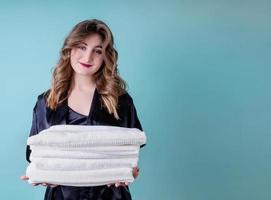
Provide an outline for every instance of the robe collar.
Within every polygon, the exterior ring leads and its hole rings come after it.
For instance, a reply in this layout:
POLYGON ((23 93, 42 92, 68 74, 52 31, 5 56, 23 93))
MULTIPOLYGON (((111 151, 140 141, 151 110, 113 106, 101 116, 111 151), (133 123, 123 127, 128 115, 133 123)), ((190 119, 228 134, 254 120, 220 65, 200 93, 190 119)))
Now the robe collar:
MULTIPOLYGON (((55 125, 66 124, 67 124, 67 120, 69 111, 69 108, 67 100, 65 100, 62 104, 57 107, 55 111, 50 109, 51 108, 46 107, 47 112, 46 113, 47 123, 48 121, 49 126, 55 125)), ((93 112, 95 105, 97 105, 99 98, 99 92, 98 94, 97 88, 95 88, 91 105, 90 110, 88 116, 88 122, 90 123, 91 120, 93 116, 93 112)))

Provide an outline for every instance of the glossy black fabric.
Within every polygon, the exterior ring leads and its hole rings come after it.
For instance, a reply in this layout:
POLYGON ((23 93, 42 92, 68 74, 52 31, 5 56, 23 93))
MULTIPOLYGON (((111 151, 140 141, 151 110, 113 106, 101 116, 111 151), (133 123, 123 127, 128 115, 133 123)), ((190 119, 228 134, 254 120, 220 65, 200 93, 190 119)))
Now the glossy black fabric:
POLYGON ((67 124, 74 125, 87 125, 88 120, 88 116, 82 115, 82 114, 77 112, 70 108, 69 108, 67 120, 67 122, 66 120, 67 124))
MULTIPOLYGON (((109 114, 101 104, 100 95, 96 88, 95 90, 90 111, 88 117, 80 116, 76 116, 75 112, 71 112, 72 110, 68 106, 66 101, 54 111, 46 106, 43 94, 39 95, 33 111, 32 128, 31 126, 30 136, 37 134, 41 131, 53 125, 62 124, 73 124, 96 125, 107 125, 134 128, 142 129, 139 119, 138 120, 136 109, 133 103, 131 96, 127 93, 119 97, 118 112, 120 119, 116 120, 113 115, 109 114)), ((131 197, 128 186, 113 187, 115 186, 107 187, 105 184, 104 186, 86 187, 59 186, 54 188, 47 187, 44 199, 47 200, 131 200, 131 197)), ((26 159, 30 162, 29 158, 31 151, 28 145, 26 151, 26 159)))

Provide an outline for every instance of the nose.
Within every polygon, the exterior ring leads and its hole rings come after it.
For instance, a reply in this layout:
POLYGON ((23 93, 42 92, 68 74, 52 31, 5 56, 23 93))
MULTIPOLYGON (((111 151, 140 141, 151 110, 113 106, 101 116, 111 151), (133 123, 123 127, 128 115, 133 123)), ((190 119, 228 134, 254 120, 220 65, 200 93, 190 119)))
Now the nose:
POLYGON ((88 63, 92 63, 93 59, 93 52, 91 51, 86 51, 84 54, 84 62, 88 63))

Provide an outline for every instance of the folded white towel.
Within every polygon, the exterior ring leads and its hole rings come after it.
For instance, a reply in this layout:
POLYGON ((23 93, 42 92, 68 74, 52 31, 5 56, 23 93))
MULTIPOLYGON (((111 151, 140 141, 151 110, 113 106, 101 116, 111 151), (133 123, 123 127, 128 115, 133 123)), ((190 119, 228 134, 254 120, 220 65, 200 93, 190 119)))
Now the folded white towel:
POLYGON ((135 128, 128 128, 112 126, 93 126, 71 125, 56 125, 42 131, 36 135, 29 137, 27 143, 32 151, 30 155, 31 162, 27 168, 26 174, 29 178, 29 183, 36 183, 43 182, 60 185, 81 186, 95 186, 113 183, 118 181, 129 182, 133 182, 132 168, 138 165, 140 145, 146 144, 146 138, 145 133, 135 128))
POLYGON ((138 158, 128 158, 122 159, 124 158, 114 159, 73 159, 53 158, 36 158, 34 162, 30 163, 30 165, 34 164, 38 170, 49 170, 54 171, 52 170, 60 171, 64 170, 65 171, 72 171, 70 170, 77 171, 103 169, 124 168, 132 168, 136 166, 138 162, 138 158))
POLYGON ((80 159, 93 159, 98 158, 102 159, 121 158, 134 158, 138 157, 138 153, 128 154, 120 152, 116 152, 100 153, 84 152, 76 151, 66 151, 42 150, 42 149, 38 151, 33 151, 30 155, 30 160, 33 161, 34 161, 34 159, 38 157, 41 158, 61 158, 80 159))
POLYGON ((66 126, 62 125, 56 125, 42 131, 38 134, 28 138, 27 143, 29 145, 45 145, 49 146, 70 147, 77 148, 75 147, 98 146, 104 146, 127 145, 142 145, 146 143, 146 138, 145 133, 140 130, 136 128, 131 128, 108 126, 95 126, 73 125, 66 126))
POLYGON ((54 125, 50 127, 50 130, 59 131, 76 131, 74 132, 91 131, 108 130, 110 129, 111 131, 115 129, 116 130, 124 129, 122 130, 128 129, 132 129, 130 128, 114 126, 98 125, 85 126, 87 125, 73 125, 65 124, 63 125, 54 125))
POLYGON ((139 146, 126 145, 120 146, 98 146, 92 147, 94 146, 86 147, 75 148, 69 147, 71 148, 64 147, 60 147, 56 146, 52 147, 53 146, 47 146, 31 145, 30 148, 32 151, 47 150, 51 150, 68 151, 83 152, 100 153, 104 153, 113 152, 113 153, 117 152, 130 154, 134 154, 139 152, 140 148, 139 146))
POLYGON ((26 176, 31 177, 31 179, 29 179, 29 183, 48 183, 60 185, 75 186, 96 186, 109 184, 114 183, 119 181, 124 182, 133 182, 134 180, 131 168, 124 168, 104 169, 84 171, 65 171, 61 170, 57 171, 55 170, 51 171, 47 170, 40 170, 34 165, 30 165, 27 167, 26 176))

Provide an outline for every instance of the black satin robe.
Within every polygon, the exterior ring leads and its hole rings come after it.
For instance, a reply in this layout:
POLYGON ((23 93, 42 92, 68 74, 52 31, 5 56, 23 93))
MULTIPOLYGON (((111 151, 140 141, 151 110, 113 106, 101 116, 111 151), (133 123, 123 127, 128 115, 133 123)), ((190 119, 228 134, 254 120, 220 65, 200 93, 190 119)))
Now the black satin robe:
MULTIPOLYGON (((118 100, 118 109, 117 109, 120 119, 116 120, 113 115, 109 114, 106 109, 102 106, 100 97, 101 97, 96 88, 95 90, 91 106, 87 121, 87 125, 107 125, 124 127, 133 128, 137 128, 142 130, 141 124, 137 116, 137 113, 131 97, 128 93, 121 95, 118 100)), ((84 187, 58 186, 54 188, 47 186, 44 199, 47 200, 117 200, 131 200, 131 195, 128 186, 121 186, 117 187, 113 186, 109 187, 105 186, 84 187)), ((39 133, 41 131, 48 128, 53 125, 67 124, 67 119, 69 111, 69 108, 66 101, 61 105, 54 111, 47 107, 45 102, 45 98, 43 96, 44 92, 43 94, 39 95, 37 101, 33 110, 33 114, 32 125, 29 137, 39 133)), ((31 151, 28 145, 26 151, 26 158, 28 162, 30 162, 29 158, 31 151)), ((140 146, 143 147, 144 145, 140 146)))

